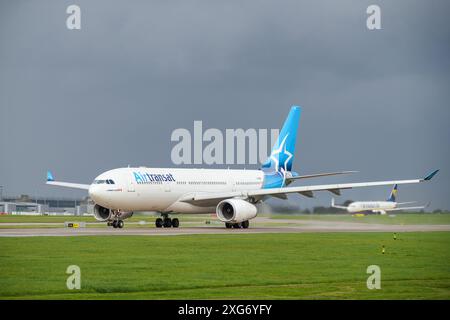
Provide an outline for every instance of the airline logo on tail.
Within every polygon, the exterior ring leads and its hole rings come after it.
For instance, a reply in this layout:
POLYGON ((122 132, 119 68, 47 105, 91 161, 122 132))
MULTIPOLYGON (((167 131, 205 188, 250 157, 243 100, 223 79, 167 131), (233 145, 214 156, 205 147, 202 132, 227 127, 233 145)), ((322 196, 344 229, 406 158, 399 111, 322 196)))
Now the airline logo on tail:
POLYGON ((277 140, 273 147, 271 154, 262 167, 265 172, 265 177, 264 188, 273 188, 285 186, 286 177, 291 175, 292 166, 295 150, 295 146, 299 121, 301 113, 301 108, 297 106, 293 106, 290 111, 277 140))
POLYGON ((293 156, 293 154, 289 152, 286 148, 286 140, 289 135, 289 132, 284 138, 279 148, 275 150, 273 150, 270 156, 270 160, 274 165, 275 171, 290 171, 291 165, 292 167, 292 162, 290 161, 293 156), (282 166, 280 169, 280 161, 282 166))
POLYGON ((392 190, 388 199, 386 200, 392 202, 396 202, 397 195, 398 191, 398 186, 399 185, 395 184, 392 190))
POLYGON ((52 173, 49 171, 47 171, 47 181, 54 181, 54 179, 52 173))

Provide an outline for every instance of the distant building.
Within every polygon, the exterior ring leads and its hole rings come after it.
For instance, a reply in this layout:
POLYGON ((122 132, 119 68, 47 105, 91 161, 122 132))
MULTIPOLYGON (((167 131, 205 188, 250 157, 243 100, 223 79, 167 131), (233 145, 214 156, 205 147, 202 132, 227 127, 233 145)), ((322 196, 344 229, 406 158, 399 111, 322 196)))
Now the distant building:
POLYGON ((93 204, 89 197, 87 197, 80 199, 54 198, 42 198, 44 197, 36 198, 31 197, 28 195, 21 195, 18 197, 4 197, 0 203, 0 213, 17 214, 58 214, 65 214, 82 215, 93 212, 93 204))

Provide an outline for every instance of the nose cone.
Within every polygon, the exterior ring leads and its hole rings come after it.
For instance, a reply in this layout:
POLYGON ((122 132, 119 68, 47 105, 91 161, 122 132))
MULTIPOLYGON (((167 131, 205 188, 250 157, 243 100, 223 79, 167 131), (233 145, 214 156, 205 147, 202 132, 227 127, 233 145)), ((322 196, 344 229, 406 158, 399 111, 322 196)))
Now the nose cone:
POLYGON ((91 199, 96 203, 100 204, 102 203, 104 199, 104 195, 105 191, 101 189, 103 189, 101 185, 92 184, 89 188, 89 190, 88 192, 91 199))

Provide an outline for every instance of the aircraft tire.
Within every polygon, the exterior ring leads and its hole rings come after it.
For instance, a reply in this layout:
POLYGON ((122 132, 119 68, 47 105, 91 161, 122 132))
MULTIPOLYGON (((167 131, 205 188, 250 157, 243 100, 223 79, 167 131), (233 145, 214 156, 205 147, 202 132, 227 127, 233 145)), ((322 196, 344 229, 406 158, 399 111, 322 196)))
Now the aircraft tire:
POLYGON ((225 223, 225 225, 227 229, 230 229, 234 226, 230 223, 225 223))
POLYGON ((233 228, 237 229, 241 228, 241 224, 239 223, 235 223, 234 225, 233 223, 233 228))
POLYGON ((117 223, 117 227, 121 229, 122 228, 124 227, 124 222, 121 220, 120 219, 117 223))
POLYGON ((164 227, 166 228, 170 228, 172 225, 172 220, 169 218, 165 218, 163 224, 164 227))
POLYGON ((249 226, 249 222, 247 219, 245 222, 244 220, 241 224, 242 228, 247 229, 249 226))
POLYGON ((118 221, 113 221, 112 224, 113 228, 117 228, 118 227, 117 222, 118 221))
POLYGON ((156 228, 161 228, 163 225, 163 220, 161 218, 157 218, 155 221, 155 224, 156 228))
POLYGON ((173 220, 172 218, 172 227, 174 228, 178 228, 179 226, 179 220, 178 218, 174 218, 173 220))

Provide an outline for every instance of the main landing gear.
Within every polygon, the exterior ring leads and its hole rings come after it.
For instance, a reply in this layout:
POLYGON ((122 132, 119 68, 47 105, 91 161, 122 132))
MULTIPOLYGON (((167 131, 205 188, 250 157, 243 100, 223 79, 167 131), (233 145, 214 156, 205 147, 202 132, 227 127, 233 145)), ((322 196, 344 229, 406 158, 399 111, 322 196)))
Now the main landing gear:
POLYGON ((249 227, 249 222, 248 220, 240 223, 225 223, 226 228, 229 229, 233 228, 237 229, 241 228, 246 229, 249 227))
POLYGON ((155 224, 156 228, 163 228, 161 227, 168 228, 172 227, 174 228, 178 228, 179 226, 179 222, 178 218, 174 218, 172 219, 166 214, 162 214, 162 217, 164 218, 158 218, 155 220, 155 224))
POLYGON ((106 223, 108 224, 106 225, 111 226, 114 228, 118 228, 122 229, 124 227, 124 223, 123 220, 115 220, 111 222, 106 223))

